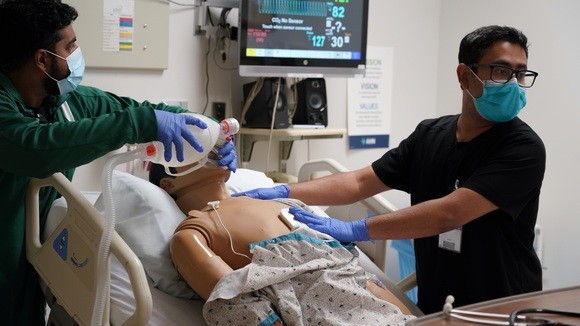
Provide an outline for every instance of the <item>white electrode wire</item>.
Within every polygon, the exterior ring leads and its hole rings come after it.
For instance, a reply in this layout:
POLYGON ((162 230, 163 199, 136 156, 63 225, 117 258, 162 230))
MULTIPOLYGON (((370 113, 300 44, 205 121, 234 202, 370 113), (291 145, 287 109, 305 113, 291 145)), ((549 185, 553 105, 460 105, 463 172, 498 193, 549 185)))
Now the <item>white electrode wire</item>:
POLYGON ((116 213, 112 191, 112 174, 114 169, 117 165, 146 157, 145 151, 140 146, 135 150, 114 155, 107 159, 103 167, 102 178, 103 196, 105 208, 105 223, 98 249, 96 265, 96 289, 92 315, 91 316, 91 325, 95 326, 102 325, 105 307, 108 296, 110 283, 110 247, 115 228, 116 213))
POLYGON ((212 208, 215 212, 221 225, 227 233, 230 241, 230 248, 234 254, 247 258, 251 263, 252 259, 250 257, 244 254, 238 252, 234 249, 233 244, 233 239, 229 231, 225 225, 224 224, 218 211, 217 212, 216 204, 214 203, 208 203, 212 208))
MULTIPOLYGON (((266 170, 266 174, 270 171, 269 167, 270 163, 270 155, 272 142, 274 126, 277 108, 277 104, 279 100, 279 96, 281 87, 281 78, 278 78, 277 83, 277 87, 275 99, 272 111, 273 111, 271 121, 270 131, 269 136, 267 153, 266 170)), ((281 154, 280 152, 279 155, 281 154)))

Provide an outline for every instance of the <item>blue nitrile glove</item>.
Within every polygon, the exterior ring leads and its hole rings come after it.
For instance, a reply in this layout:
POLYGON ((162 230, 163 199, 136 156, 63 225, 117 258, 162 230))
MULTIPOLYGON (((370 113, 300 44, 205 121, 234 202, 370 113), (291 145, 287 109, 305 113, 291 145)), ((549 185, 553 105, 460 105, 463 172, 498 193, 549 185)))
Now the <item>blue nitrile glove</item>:
POLYGON ((183 143, 182 138, 186 140, 193 148, 200 152, 203 152, 203 147, 191 132, 188 130, 186 125, 193 125, 205 130, 207 127, 206 123, 192 115, 184 114, 179 114, 161 110, 154 110, 157 121, 158 130, 157 139, 159 142, 163 143, 165 149, 164 153, 164 157, 167 162, 171 161, 172 151, 172 143, 175 147, 176 151, 176 157, 179 162, 183 162, 183 143))
POLYGON ((270 188, 259 188, 243 192, 232 194, 233 197, 246 196, 251 198, 262 199, 288 198, 290 191, 288 185, 282 184, 284 185, 280 185, 270 188))
POLYGON ((365 219, 347 222, 342 221, 334 218, 329 218, 318 216, 300 208, 294 207, 289 209, 289 212, 294 215, 294 219, 305 224, 312 229, 329 235, 337 240, 343 242, 366 241, 370 240, 365 219))
POLYGON ((234 144, 232 140, 228 140, 218 151, 219 158, 218 165, 223 166, 227 166, 231 172, 235 172, 237 168, 237 156, 234 144))

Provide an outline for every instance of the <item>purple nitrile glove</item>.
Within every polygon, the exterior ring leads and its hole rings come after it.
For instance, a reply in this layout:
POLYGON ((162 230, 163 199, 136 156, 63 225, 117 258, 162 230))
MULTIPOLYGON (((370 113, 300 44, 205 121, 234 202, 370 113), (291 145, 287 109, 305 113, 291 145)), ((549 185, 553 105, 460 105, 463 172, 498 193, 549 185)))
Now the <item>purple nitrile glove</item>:
POLYGON ((294 215, 294 219, 305 224, 312 229, 327 234, 336 239, 342 242, 367 241, 370 240, 365 219, 347 222, 332 218, 322 217, 302 209, 293 207, 295 208, 290 208, 289 212, 294 215))
POLYGON ((280 185, 270 188, 259 188, 243 192, 232 194, 233 197, 246 196, 251 198, 262 199, 288 198, 290 191, 288 185, 282 184, 284 185, 280 185))
POLYGON ((193 125, 205 130, 207 126, 205 122, 192 115, 184 114, 179 114, 161 110, 154 110, 157 122, 158 129, 157 140, 164 145, 164 157, 167 162, 171 161, 172 151, 172 145, 174 145, 176 150, 176 157, 179 162, 184 161, 183 152, 183 143, 182 138, 186 140, 189 144, 199 152, 203 152, 203 147, 187 127, 187 125, 193 125))
POLYGON ((237 155, 234 144, 232 140, 228 140, 218 151, 218 155, 220 158, 217 164, 221 166, 226 166, 231 172, 235 172, 237 168, 237 155))

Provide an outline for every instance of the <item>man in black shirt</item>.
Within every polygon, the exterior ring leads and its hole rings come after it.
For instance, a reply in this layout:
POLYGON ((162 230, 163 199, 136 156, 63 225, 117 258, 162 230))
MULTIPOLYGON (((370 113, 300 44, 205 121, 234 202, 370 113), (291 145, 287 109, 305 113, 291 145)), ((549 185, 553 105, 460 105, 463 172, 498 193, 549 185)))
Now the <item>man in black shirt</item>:
POLYGON ((321 218, 307 212, 294 209, 295 218, 342 241, 364 241, 372 239, 392 239, 415 238, 419 307, 425 314, 441 310, 447 295, 453 295, 458 306, 542 289, 541 266, 533 248, 534 232, 538 209, 540 191, 545 169, 545 147, 537 134, 516 116, 526 103, 525 89, 532 86, 538 74, 527 69, 528 50, 527 37, 520 31, 509 27, 485 26, 465 36, 460 45, 457 75, 462 91, 462 114, 422 121, 410 136, 369 166, 352 172, 336 174, 306 182, 255 190, 240 194, 258 198, 291 197, 313 205, 345 205, 390 189, 397 189, 411 193, 411 207, 390 213, 350 222, 321 218))

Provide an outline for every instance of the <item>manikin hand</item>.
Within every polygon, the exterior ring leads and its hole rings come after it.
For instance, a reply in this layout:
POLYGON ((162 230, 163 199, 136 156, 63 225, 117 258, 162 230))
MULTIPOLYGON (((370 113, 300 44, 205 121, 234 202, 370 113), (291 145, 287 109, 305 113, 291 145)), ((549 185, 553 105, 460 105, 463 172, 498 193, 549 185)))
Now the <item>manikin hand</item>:
POLYGON ((346 222, 333 218, 328 218, 319 216, 306 211, 300 208, 294 208, 290 208, 289 212, 294 215, 294 219, 305 224, 312 229, 329 235, 342 242, 366 241, 370 240, 366 224, 366 219, 363 219, 354 221, 346 222))
POLYGON ((232 140, 228 140, 218 151, 217 153, 220 158, 217 165, 228 167, 231 172, 235 172, 237 168, 237 156, 234 144, 232 140))
POLYGON ((184 159, 183 154, 183 143, 182 139, 184 139, 195 149, 200 152, 203 152, 203 147, 191 132, 188 130, 187 125, 193 125, 205 130, 207 127, 206 123, 192 115, 184 114, 178 114, 161 110, 154 110, 155 116, 156 116, 158 129, 157 140, 163 144, 165 149, 164 153, 164 157, 167 162, 171 161, 172 151, 172 145, 175 146, 177 160, 181 163, 184 159))
POLYGON ((243 192, 232 194, 232 197, 246 196, 251 198, 262 199, 288 198, 290 191, 287 185, 280 185, 270 188, 259 188, 243 192))

